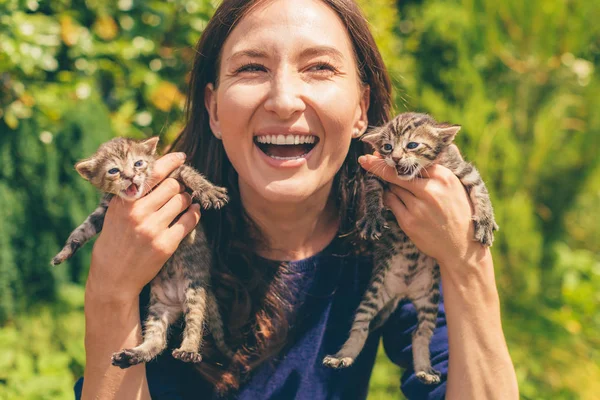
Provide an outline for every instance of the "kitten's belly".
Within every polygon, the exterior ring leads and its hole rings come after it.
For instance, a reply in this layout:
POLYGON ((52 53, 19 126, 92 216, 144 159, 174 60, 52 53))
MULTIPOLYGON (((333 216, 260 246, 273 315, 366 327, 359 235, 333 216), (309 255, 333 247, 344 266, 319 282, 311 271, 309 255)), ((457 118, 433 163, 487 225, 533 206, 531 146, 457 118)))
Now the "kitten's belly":
POLYGON ((155 278, 152 282, 152 292, 157 298, 159 302, 168 306, 178 306, 183 312, 183 306, 185 302, 185 291, 186 287, 182 269, 171 260, 170 260, 155 278))
POLYGON ((436 264, 434 259, 421 253, 417 261, 417 268, 411 270, 409 266, 414 265, 415 261, 407 260, 401 252, 393 257, 388 271, 384 280, 384 286, 386 291, 391 298, 397 297, 404 298, 418 298, 430 291, 434 283, 434 278, 433 269, 436 264))

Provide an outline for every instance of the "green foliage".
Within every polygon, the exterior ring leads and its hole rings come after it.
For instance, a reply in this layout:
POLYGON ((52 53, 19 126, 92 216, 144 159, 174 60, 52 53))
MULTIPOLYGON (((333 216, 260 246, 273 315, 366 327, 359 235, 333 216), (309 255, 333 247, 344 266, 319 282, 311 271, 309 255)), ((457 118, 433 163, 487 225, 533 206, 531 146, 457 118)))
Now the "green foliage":
POLYGON ((85 356, 83 344, 84 329, 83 310, 83 288, 77 285, 65 285, 60 288, 58 299, 52 304, 34 307, 29 315, 23 316, 3 327, 0 332, 0 399, 8 400, 73 399, 73 381, 83 375, 85 356))
POLYGON ((73 167, 76 161, 91 154, 99 144, 116 135, 142 137, 162 133, 167 142, 180 131, 184 100, 183 90, 194 54, 193 46, 213 9, 210 2, 178 1, 89 1, 84 4, 65 0, 49 2, 6 0, 0 2, 0 72, 0 103, 0 228, 3 233, 0 242, 0 289, 0 323, 11 318, 31 301, 54 300, 57 280, 81 282, 85 279, 91 246, 87 246, 68 263, 53 270, 49 269, 49 261, 58 251, 71 230, 80 223, 93 208, 98 198, 92 187, 77 175, 73 167))
MULTIPOLYGON (((417 110, 463 126, 457 141, 466 157, 478 166, 491 192, 501 230, 493 248, 498 284, 503 304, 504 327, 524 399, 592 399, 600 390, 599 344, 600 314, 600 157, 599 71, 600 47, 600 3, 592 1, 520 0, 375 0, 360 0, 395 84, 396 111, 417 110)), ((82 283, 86 277, 91 244, 64 265, 51 269, 48 264, 71 230, 94 208, 99 195, 73 171, 73 164, 113 135, 140 137, 161 134, 166 144, 180 131, 185 91, 196 42, 216 4, 208 0, 100 0, 74 1, 0 0, 0 275, 0 398, 70 398, 72 384, 83 368, 81 289, 56 285, 65 282, 82 283)), ((400 371, 379 354, 371 383, 370 399, 398 398, 400 371)))
POLYGON ((501 229, 493 249, 504 313, 504 325, 521 384, 521 394, 525 399, 550 398, 558 399, 591 398, 598 390, 598 346, 597 333, 600 328, 598 288, 599 260, 598 221, 600 122, 598 115, 600 79, 596 67, 600 58, 600 28, 595 22, 600 15, 600 4, 594 2, 526 1, 424 1, 399 1, 400 19, 398 32, 402 42, 401 61, 403 90, 407 93, 405 107, 429 112, 437 118, 461 124, 463 128, 457 140, 466 157, 478 166, 490 189, 501 229))

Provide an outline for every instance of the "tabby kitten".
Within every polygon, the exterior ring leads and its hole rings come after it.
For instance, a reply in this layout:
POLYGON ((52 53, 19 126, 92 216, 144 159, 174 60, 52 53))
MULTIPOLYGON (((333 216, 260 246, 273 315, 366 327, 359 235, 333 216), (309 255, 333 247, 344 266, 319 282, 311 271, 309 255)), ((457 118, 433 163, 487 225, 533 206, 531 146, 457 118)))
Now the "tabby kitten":
MULTIPOLYGON (((196 228, 181 243, 176 251, 152 281, 148 316, 144 322, 144 341, 140 346, 113 354, 112 364, 124 368, 151 360, 163 351, 167 344, 167 333, 169 326, 175 322, 183 312, 185 319, 182 345, 172 352, 173 357, 183 361, 196 363, 201 361, 200 349, 202 344, 203 326, 205 317, 218 349, 230 358, 234 355, 224 341, 223 325, 214 294, 210 288, 210 269, 212 265, 212 254, 202 227, 199 223, 196 228)), ((133 201, 141 197, 145 188, 150 188, 149 179, 157 158, 156 151, 159 137, 140 141, 123 138, 116 138, 101 145, 93 156, 77 163, 75 167, 79 174, 105 194, 98 208, 78 227, 72 232, 62 250, 51 262, 54 266, 69 258, 85 243, 102 230, 105 215, 110 201, 115 195, 126 201, 133 201)), ((206 208, 221 208, 228 200, 226 189, 212 184, 190 166, 184 165, 169 174, 192 191, 192 198, 206 208)))
MULTIPOLYGON (((414 369, 418 379, 427 384, 440 383, 440 373, 431 367, 429 345, 436 323, 440 293, 439 289, 440 273, 436 260, 419 251, 397 224, 397 220, 389 210, 385 210, 382 199, 385 183, 374 175, 369 175, 365 180, 364 216, 356 223, 362 238, 374 240, 374 267, 370 283, 357 310, 349 337, 337 354, 324 357, 324 365, 335 368, 346 367, 352 364, 362 349, 369 333, 383 325, 402 299, 409 298, 416 308, 418 321, 412 340, 414 369)), ((374 129, 361 138, 381 154, 387 165, 394 167, 400 179, 409 180, 419 175, 422 169, 434 163, 440 164, 450 169, 460 180, 467 190, 474 208, 473 222, 475 230, 474 239, 489 247, 493 241, 493 231, 498 229, 494 219, 492 207, 487 190, 477 170, 469 163, 463 160, 456 146, 451 143, 461 127, 457 125, 439 124, 426 114, 405 113, 399 115, 382 127, 374 129)))

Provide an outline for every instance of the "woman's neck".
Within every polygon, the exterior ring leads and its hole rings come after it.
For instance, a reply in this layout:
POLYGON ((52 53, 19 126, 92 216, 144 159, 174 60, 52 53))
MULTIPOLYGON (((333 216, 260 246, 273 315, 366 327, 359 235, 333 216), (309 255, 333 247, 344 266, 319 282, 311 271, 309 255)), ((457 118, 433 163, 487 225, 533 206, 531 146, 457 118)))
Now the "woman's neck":
POLYGON ((325 248, 334 238, 339 228, 339 214, 334 199, 330 196, 332 185, 328 185, 301 203, 279 203, 269 202, 240 186, 240 192, 242 203, 246 212, 259 229, 265 242, 264 248, 258 249, 258 255, 268 259, 285 261, 300 260, 312 256, 325 248))

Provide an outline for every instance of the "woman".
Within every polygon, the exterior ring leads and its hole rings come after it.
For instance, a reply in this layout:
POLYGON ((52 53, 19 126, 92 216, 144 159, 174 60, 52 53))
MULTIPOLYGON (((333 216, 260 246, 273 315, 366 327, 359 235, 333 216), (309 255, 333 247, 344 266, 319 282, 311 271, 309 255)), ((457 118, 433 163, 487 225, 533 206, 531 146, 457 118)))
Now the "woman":
MULTIPOLYGON (((367 24, 352 0, 227 0, 219 7, 199 42, 190 87, 187 125, 172 153, 160 159, 153 177, 159 183, 151 193, 132 204, 111 203, 101 235, 95 244, 86 291, 86 367, 82 398, 155 399, 212 398, 213 387, 242 399, 275 398, 364 398, 380 336, 392 361, 408 368, 401 385, 408 398, 517 399, 516 380, 501 328, 498 299, 489 250, 472 241, 471 209, 459 180, 443 167, 429 168, 428 177, 405 183, 384 169, 381 176, 392 184, 386 200, 402 227, 421 250, 440 261, 446 311, 442 305, 431 347, 433 366, 443 372, 443 383, 432 386, 421 385, 411 373, 410 333, 415 321, 414 309, 407 303, 398 309, 382 329, 372 333, 362 353, 351 368, 333 371, 320 365, 324 355, 335 352, 344 341, 369 276, 369 256, 356 250, 353 228, 358 201, 357 179, 362 148, 357 139, 371 125, 380 125, 390 117, 390 83, 367 24), (215 252, 216 270, 214 284, 228 330, 228 340, 236 349, 236 357, 228 363, 208 343, 202 350, 204 361, 196 367, 177 362, 166 354, 154 362, 123 370, 110 366, 110 356, 115 351, 137 345, 141 339, 139 294, 201 217, 198 209, 176 181, 164 178, 188 156, 187 160, 214 182, 228 187, 232 201, 221 213, 206 213, 202 220, 215 252), (298 145, 282 145, 287 138, 298 145)), ((361 156, 362 168, 370 170, 379 165, 376 156, 361 156)))

